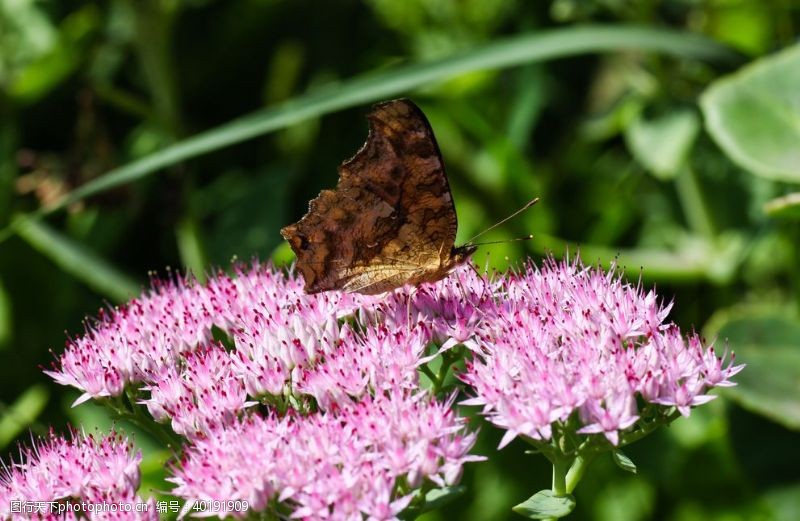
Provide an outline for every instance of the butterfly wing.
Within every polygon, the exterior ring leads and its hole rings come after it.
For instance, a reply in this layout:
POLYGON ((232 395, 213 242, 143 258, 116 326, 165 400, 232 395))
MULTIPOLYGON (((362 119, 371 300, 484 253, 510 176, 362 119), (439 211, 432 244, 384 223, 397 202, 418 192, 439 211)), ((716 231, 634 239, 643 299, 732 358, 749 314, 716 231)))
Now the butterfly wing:
POLYGON ((365 293, 377 293, 395 288, 425 272, 437 269, 441 259, 449 256, 454 243, 457 226, 455 211, 441 156, 429 123, 420 109, 409 100, 402 99, 377 104, 368 116, 370 130, 366 143, 356 155, 339 167, 339 182, 335 190, 325 190, 309 204, 309 211, 300 221, 281 230, 298 258, 297 265, 306 282, 306 291, 311 293, 335 289, 365 293))

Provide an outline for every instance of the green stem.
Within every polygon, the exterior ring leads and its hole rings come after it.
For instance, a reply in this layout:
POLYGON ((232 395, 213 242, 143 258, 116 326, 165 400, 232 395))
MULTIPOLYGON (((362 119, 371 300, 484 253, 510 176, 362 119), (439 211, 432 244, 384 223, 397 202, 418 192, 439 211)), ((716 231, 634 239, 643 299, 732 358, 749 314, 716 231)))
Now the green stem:
MULTIPOLYGON (((571 459, 558 455, 553 458, 549 458, 553 465, 552 482, 552 491, 554 496, 561 497, 565 496, 568 494, 566 477, 570 464, 571 459)), ((557 521, 558 518, 548 518, 544 521, 557 521)))
MULTIPOLYGON (((208 264, 203 241, 201 235, 200 227, 194 214, 190 201, 186 205, 187 209, 183 217, 176 226, 175 232, 179 254, 183 265, 199 282, 204 283, 206 278, 206 267, 208 264)), ((187 183, 191 182, 187 176, 187 183)))
POLYGON ((705 202, 699 182, 695 173, 691 167, 685 166, 675 179, 675 185, 679 199, 689 226, 696 234, 711 238, 715 237, 715 226, 713 220, 705 202))
POLYGON ((94 85, 94 90, 98 98, 113 106, 119 110, 143 120, 150 119, 154 119, 155 115, 147 102, 138 98, 134 95, 116 87, 114 85, 102 83, 98 83, 94 85))
POLYGON ((454 361, 454 357, 450 356, 450 352, 445 352, 442 356, 442 361, 437 376, 436 385, 434 390, 434 394, 438 394, 444 385, 445 380, 451 366, 454 361))
POLYGON ((427 364, 419 366, 419 370, 430 379, 435 389, 438 385, 438 378, 436 374, 429 368, 427 364))
POLYGON ((118 397, 119 398, 102 400, 114 413, 118 419, 127 421, 148 433, 158 440, 167 448, 177 451, 183 444, 183 439, 179 436, 166 428, 145 414, 140 406, 134 405, 132 401, 128 398, 118 397))
POLYGON ((660 418, 641 425, 640 429, 623 435, 620 441, 618 448, 620 448, 645 437, 659 427, 665 425, 667 425, 679 417, 680 417, 679 411, 674 410, 665 418, 660 418))
POLYGON ((584 475, 586 470, 596 454, 579 454, 574 460, 566 475, 566 493, 572 493, 584 475))
POLYGON ((564 496, 568 494, 567 482, 566 480, 568 471, 570 467, 570 459, 555 458, 553 462, 552 489, 555 496, 564 496))
POLYGON ((182 445, 182 439, 178 436, 165 429, 162 425, 149 418, 145 418, 138 414, 120 416, 152 435, 157 439, 167 448, 177 452, 182 445))

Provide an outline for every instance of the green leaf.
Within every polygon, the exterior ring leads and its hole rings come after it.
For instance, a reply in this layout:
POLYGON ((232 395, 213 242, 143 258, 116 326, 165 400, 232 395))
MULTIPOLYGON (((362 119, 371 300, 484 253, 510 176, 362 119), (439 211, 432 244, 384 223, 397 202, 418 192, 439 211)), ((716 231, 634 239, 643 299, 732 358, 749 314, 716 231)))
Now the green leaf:
POLYGON ((542 519, 559 518, 567 516, 575 507, 576 503, 573 495, 561 496, 555 496, 553 492, 549 490, 543 490, 538 492, 524 502, 513 507, 513 511, 531 519, 542 519))
POLYGON ((29 388, 20 395, 13 404, 4 410, 0 422, 0 448, 4 448, 32 423, 33 423, 43 410, 47 403, 49 398, 49 392, 45 386, 38 384, 29 388))
POLYGON ((645 120, 642 116, 638 117, 625 130, 626 143, 634 158, 651 173, 659 179, 666 180, 674 178, 685 164, 699 131, 700 123, 695 113, 688 110, 679 110, 651 120, 645 120))
POLYGON ((424 511, 427 511, 437 509, 451 502, 462 495, 466 492, 466 486, 453 486, 434 489, 428 492, 425 496, 425 506, 424 511))
POLYGON ((795 192, 771 200, 764 204, 764 212, 771 217, 787 218, 796 219, 800 218, 800 192, 795 192))
POLYGON ((72 192, 56 205, 48 208, 44 213, 49 213, 86 197, 133 181, 176 163, 335 111, 396 96, 467 73, 495 69, 589 53, 630 49, 642 52, 657 52, 690 58, 727 61, 734 59, 734 54, 727 48, 713 41, 692 33, 632 26, 584 26, 525 33, 484 45, 443 59, 397 67, 376 73, 369 73, 318 89, 235 120, 182 141, 96 178, 72 192))
POLYGON ((112 266, 105 260, 79 243, 53 229, 42 222, 24 217, 18 217, 13 221, 19 235, 35 249, 50 259, 62 269, 79 279, 98 292, 118 302, 125 301, 140 292, 140 286, 132 280, 112 266))
POLYGON ((86 46, 88 37, 98 26, 100 22, 98 9, 94 6, 88 6, 68 15, 62 23, 58 40, 49 51, 25 66, 13 79, 8 86, 8 95, 17 101, 23 103, 31 103, 38 100, 62 82, 80 66, 81 54, 86 46))
POLYGON ((736 386, 725 390, 725 394, 743 407, 789 428, 800 430, 800 344, 800 322, 794 317, 775 313, 769 314, 738 313, 722 322, 717 333, 718 345, 725 341, 736 354, 736 363, 746 363, 746 368, 735 377, 736 386))
POLYGON ((414 519, 418 517, 422 514, 442 507, 463 495, 466 491, 466 486, 454 486, 452 487, 444 487, 431 490, 425 494, 424 502, 417 506, 411 506, 403 511, 400 516, 401 519, 414 519))
POLYGON ((706 121, 706 127, 713 138, 729 157, 740 166, 762 177, 791 182, 800 182, 800 87, 800 45, 796 45, 774 55, 761 59, 733 74, 715 82, 701 97, 701 105, 706 121))
POLYGON ((721 234, 713 240, 690 235, 676 237, 676 245, 673 249, 644 247, 623 249, 593 244, 582 244, 578 245, 544 233, 537 233, 531 243, 532 250, 541 255, 551 254, 558 257, 566 255, 579 256, 587 264, 599 262, 603 265, 614 263, 630 277, 643 277, 649 280, 689 281, 703 279, 719 284, 726 284, 734 277, 741 260, 741 253, 745 246, 745 242, 741 236, 735 233, 721 234))
POLYGON ((612 458, 615 464, 622 469, 628 472, 635 474, 637 473, 637 468, 633 461, 626 455, 622 452, 617 450, 612 452, 612 458))

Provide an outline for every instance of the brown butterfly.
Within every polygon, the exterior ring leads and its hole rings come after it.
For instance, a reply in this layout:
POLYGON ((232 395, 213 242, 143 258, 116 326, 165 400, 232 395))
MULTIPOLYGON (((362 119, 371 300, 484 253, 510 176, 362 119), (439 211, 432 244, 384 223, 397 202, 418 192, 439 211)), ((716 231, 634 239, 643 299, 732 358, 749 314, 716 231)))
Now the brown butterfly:
POLYGON ((407 98, 376 104, 368 115, 369 131, 367 141, 355 156, 340 165, 338 185, 335 190, 324 190, 309 203, 308 213, 297 223, 285 227, 280 231, 297 256, 297 267, 305 281, 305 291, 310 294, 334 289, 371 295, 386 292, 407 284, 415 285, 440 280, 458 265, 467 262, 478 246, 471 244, 454 247, 457 225, 456 213, 442 159, 430 125, 422 111, 407 98))

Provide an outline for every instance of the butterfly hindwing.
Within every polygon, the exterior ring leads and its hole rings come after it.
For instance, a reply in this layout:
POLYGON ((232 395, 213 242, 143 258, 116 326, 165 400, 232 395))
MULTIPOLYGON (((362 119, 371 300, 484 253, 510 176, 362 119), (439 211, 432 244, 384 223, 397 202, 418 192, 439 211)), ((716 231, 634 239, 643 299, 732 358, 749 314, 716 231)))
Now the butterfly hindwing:
POLYGON ((453 251, 457 225, 455 210, 440 153, 430 126, 423 113, 411 101, 403 99, 377 104, 368 116, 370 131, 366 142, 356 155, 339 167, 339 182, 335 190, 325 190, 309 204, 309 211, 300 221, 281 230, 297 256, 297 266, 304 278, 308 293, 337 289, 371 294, 391 290, 406 283, 441 278, 447 272, 437 273, 453 251))

